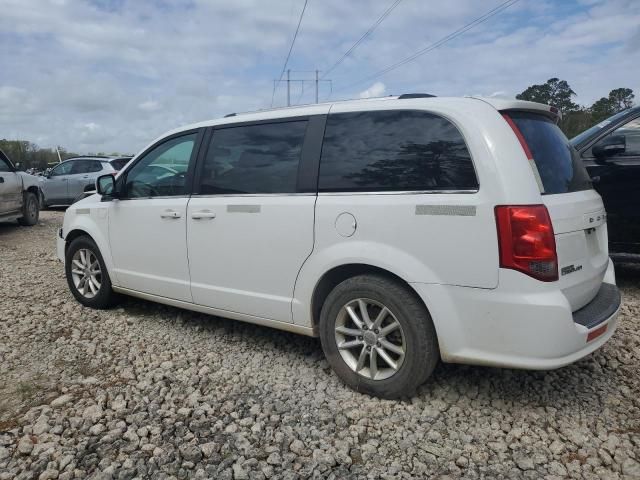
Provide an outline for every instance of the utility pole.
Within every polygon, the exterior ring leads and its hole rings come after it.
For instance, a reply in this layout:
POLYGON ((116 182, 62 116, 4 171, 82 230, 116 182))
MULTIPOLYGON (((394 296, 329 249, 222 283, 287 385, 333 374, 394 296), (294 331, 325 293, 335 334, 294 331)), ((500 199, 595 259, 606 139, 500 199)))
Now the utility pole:
POLYGON ((319 70, 316 69, 315 72, 315 103, 318 104, 319 102, 318 92, 319 76, 319 70))
POLYGON ((287 72, 287 106, 290 106, 290 69, 288 69, 287 72))
POLYGON ((320 79, 320 70, 306 71, 295 71, 287 69, 286 73, 287 73, 286 79, 279 80, 274 78, 274 93, 279 82, 286 82, 287 90, 287 106, 291 106, 291 84, 298 81, 302 86, 306 82, 315 82, 315 104, 319 103, 319 86, 322 81, 330 84, 333 82, 329 79, 320 79), (311 79, 307 78, 291 78, 291 72, 296 73, 306 73, 308 74, 315 73, 315 77, 311 79))

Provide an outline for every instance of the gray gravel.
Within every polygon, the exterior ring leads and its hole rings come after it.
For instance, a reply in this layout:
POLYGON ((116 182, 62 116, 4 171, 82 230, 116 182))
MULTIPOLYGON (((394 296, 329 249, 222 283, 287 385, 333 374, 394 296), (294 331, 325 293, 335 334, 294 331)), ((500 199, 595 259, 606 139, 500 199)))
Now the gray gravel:
POLYGON ((141 478, 289 479, 306 478, 546 478, 640 478, 640 267, 620 268, 618 277, 624 293, 621 327, 603 350, 569 367, 551 372, 530 372, 449 365, 439 365, 433 378, 409 401, 385 401, 358 394, 344 387, 329 369, 317 340, 264 328, 201 315, 132 299, 109 311, 94 311, 81 307, 68 292, 61 267, 54 255, 55 232, 62 219, 62 212, 43 212, 40 225, 29 229, 0 223, 0 455, 0 479, 141 478))

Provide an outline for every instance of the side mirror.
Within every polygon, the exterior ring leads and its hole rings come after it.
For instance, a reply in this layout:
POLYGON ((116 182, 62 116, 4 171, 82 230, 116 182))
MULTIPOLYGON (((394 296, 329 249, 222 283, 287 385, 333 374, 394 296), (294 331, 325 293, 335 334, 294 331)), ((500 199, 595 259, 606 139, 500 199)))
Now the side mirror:
POLYGON ((626 149, 626 137, 623 135, 612 135, 605 138, 592 147, 592 154, 597 158, 602 159, 625 153, 626 149))
POLYGON ((114 198, 117 198, 116 191, 116 187, 115 180, 114 176, 110 174, 99 176, 96 180, 96 189, 97 193, 101 195, 103 201, 108 201, 114 198))

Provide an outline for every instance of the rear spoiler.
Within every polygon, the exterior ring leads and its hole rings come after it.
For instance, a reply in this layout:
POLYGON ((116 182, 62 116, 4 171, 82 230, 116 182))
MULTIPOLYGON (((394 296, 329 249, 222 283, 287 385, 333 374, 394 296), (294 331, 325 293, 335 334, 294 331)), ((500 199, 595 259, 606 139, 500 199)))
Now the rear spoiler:
POLYGON ((557 107, 535 102, 526 101, 522 100, 497 98, 475 97, 470 97, 489 104, 490 105, 500 112, 506 112, 512 110, 521 111, 525 111, 544 115, 557 123, 562 119, 562 115, 560 111, 557 107))

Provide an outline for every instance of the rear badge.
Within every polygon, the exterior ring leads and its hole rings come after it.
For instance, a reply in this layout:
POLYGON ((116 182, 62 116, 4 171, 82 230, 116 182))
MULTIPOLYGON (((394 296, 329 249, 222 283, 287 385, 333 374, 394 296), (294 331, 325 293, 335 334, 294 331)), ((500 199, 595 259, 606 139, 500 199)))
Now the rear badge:
POLYGON ((576 265, 569 265, 567 266, 562 268, 561 271, 561 275, 563 276, 582 270, 582 265, 574 266, 576 265))

